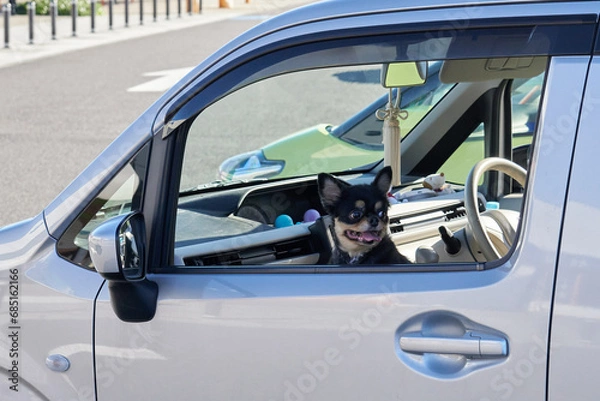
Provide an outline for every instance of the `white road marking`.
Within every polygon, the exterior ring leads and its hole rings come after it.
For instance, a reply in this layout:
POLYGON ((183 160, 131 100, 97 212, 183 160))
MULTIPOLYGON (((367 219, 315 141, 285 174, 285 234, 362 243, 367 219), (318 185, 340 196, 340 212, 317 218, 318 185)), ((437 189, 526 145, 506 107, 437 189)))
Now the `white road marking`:
POLYGON ((188 73, 193 67, 183 68, 175 69, 144 73, 143 77, 159 77, 147 82, 127 89, 128 92, 163 92, 170 88, 188 73))

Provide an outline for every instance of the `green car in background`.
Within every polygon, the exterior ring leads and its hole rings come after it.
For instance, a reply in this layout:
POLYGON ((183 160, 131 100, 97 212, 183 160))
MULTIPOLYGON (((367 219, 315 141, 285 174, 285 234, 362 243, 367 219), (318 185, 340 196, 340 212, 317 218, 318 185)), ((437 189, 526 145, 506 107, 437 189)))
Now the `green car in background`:
MULTIPOLYGON (((338 126, 327 124, 320 124, 292 134, 281 139, 270 143, 257 150, 237 155, 227 159, 219 167, 219 179, 225 181, 243 181, 265 178, 282 178, 295 176, 316 174, 323 171, 332 172, 343 172, 380 162, 383 158, 382 128, 384 123, 376 116, 377 111, 385 108, 389 97, 387 93, 338 126)), ((439 77, 440 63, 434 63, 429 65, 427 82, 423 85, 401 89, 401 109, 408 112, 407 118, 400 121, 401 137, 406 137, 419 122, 453 89, 454 85, 440 82, 439 77)), ((543 75, 528 79, 516 79, 513 84, 513 91, 517 92, 513 98, 513 131, 517 143, 513 143, 513 147, 530 144, 537 115, 537 107, 543 75)), ((484 158, 483 149, 484 130, 482 122, 463 144, 438 171, 444 172, 448 181, 460 183, 475 162, 484 158), (462 163, 456 163, 455 158, 460 158, 462 163)), ((397 90, 393 89, 393 97, 397 97, 397 90)))

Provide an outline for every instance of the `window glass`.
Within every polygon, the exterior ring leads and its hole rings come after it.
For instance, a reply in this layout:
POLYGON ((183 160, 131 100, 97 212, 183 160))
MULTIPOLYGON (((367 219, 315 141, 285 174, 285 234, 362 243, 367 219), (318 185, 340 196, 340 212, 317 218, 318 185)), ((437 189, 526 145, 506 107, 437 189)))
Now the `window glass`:
POLYGON ((88 236, 93 230, 105 221, 116 216, 126 214, 132 211, 140 210, 144 186, 144 182, 149 150, 148 144, 127 164, 73 222, 58 241, 58 253, 66 259, 86 268, 94 268, 88 250, 88 236))
MULTIPOLYGON (((401 108, 407 112, 406 118, 399 119, 401 138, 407 136, 419 122, 439 101, 454 85, 441 83, 439 79, 439 69, 440 63, 429 63, 428 78, 425 84, 407 88, 401 89, 401 108)), ((384 121, 376 117, 375 110, 384 109, 389 98, 389 94, 385 94, 361 113, 351 118, 332 130, 333 135, 356 146, 381 151, 383 156, 382 130, 384 121)), ((393 90, 393 97, 398 96, 398 90, 393 90)))
MULTIPOLYGON (((261 81, 237 91, 211 106, 200 114, 189 129, 180 189, 187 189, 218 179, 226 181, 279 178, 329 172, 340 172, 361 167, 383 159, 382 128, 384 122, 376 117, 377 110, 385 108, 389 98, 388 91, 380 85, 381 66, 361 66, 312 70, 289 74, 261 81), (198 155, 202 155, 202 162, 198 161, 198 155)), ((407 112, 407 118, 400 120, 401 133, 404 137, 450 89, 452 84, 442 84, 438 79, 439 63, 433 63, 429 70, 430 78, 424 85, 401 89, 401 108, 407 112)), ((394 88, 393 97, 399 92, 394 88)))
MULTIPOLYGON (((352 148, 331 135, 331 128, 348 119, 382 95, 382 89, 371 67, 355 67, 342 69, 322 69, 289 74, 261 81, 237 91, 209 107, 197 117, 189 131, 184 159, 181 189, 189 188, 218 179, 234 180, 294 175, 298 170, 311 163, 313 171, 334 170, 338 165, 327 166, 324 158, 319 158, 318 153, 329 153, 352 148), (202 161, 197 160, 202 154, 202 161)), ((360 164, 366 164, 374 160, 372 152, 361 152, 356 150, 351 157, 360 164)), ((352 162, 347 162, 341 170, 353 166, 352 162)))

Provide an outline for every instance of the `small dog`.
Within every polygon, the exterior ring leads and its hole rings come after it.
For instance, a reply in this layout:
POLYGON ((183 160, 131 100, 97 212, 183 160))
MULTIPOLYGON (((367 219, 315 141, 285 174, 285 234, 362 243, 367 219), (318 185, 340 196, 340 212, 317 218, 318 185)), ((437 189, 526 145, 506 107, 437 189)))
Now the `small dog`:
POLYGON ((391 167, 387 166, 381 170, 371 184, 352 185, 326 173, 318 174, 318 186, 321 202, 325 210, 333 219, 333 226, 335 246, 332 253, 331 264, 404 264, 411 263, 407 258, 398 252, 395 245, 388 235, 388 223, 389 219, 387 213, 389 206, 387 195, 391 185, 392 173, 391 167))

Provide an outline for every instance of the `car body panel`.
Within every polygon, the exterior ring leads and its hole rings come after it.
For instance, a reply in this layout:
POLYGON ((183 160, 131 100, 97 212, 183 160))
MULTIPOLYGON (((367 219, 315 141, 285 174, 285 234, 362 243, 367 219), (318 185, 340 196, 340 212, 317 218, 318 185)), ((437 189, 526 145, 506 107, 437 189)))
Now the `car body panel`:
MULTIPOLYGON (((600 256, 598 242, 598 226, 600 222, 600 211, 597 198, 590 195, 590 186, 594 180, 598 146, 600 146, 600 138, 597 133, 600 122, 596 110, 599 104, 600 94, 598 85, 588 85, 583 100, 581 118, 575 151, 562 239, 552 315, 552 333, 550 345, 550 359, 548 400, 593 400, 597 398, 599 387, 595 375, 599 352, 596 334, 600 328, 598 311, 599 305, 596 285, 599 279, 598 263, 600 256)), ((600 60, 596 56, 590 67, 590 80, 600 80, 600 60)), ((557 132, 557 146, 562 137, 557 132)))
MULTIPOLYGON (((455 266, 444 262, 437 266, 346 269, 323 266, 260 267, 247 270, 170 266, 174 236, 177 195, 169 181, 181 160, 173 158, 183 123, 233 89, 286 69, 280 65, 254 71, 242 69, 250 59, 273 61, 268 54, 292 44, 300 48, 312 40, 320 46, 321 39, 410 30, 420 25, 457 23, 449 28, 458 31, 473 22, 516 25, 538 16, 553 18, 559 26, 564 17, 570 25, 596 28, 599 2, 554 3, 449 1, 424 3, 412 0, 401 4, 395 1, 330 1, 309 6, 259 25, 206 60, 156 102, 116 140, 37 217, 0 230, 0 319, 11 331, 0 340, 0 367, 5 381, 0 393, 3 399, 15 395, 7 385, 17 360, 20 382, 33 398, 54 400, 189 399, 301 400, 306 399, 408 399, 487 400, 508 399, 520 401, 569 399, 574 385, 582 399, 595 399, 598 381, 587 374, 594 371, 597 296, 592 285, 598 274, 590 267, 598 260, 594 232, 580 230, 598 216, 594 183, 592 159, 597 143, 598 62, 594 63, 587 82, 591 56, 578 54, 550 58, 517 240, 509 254, 496 261, 455 266), (139 149, 152 142, 143 206, 150 260, 144 277, 159 287, 156 315, 141 322, 121 321, 115 313, 110 285, 96 271, 79 266, 57 255, 57 239, 139 149), (503 339, 502 353, 490 357, 431 352, 411 353, 402 348, 402 339, 415 333, 445 339, 458 331, 503 339), (49 355, 64 355, 71 363, 63 372, 51 371, 44 362, 49 355), (18 286, 18 313, 10 309, 15 282, 18 286), (17 337, 18 358, 5 351, 15 347, 12 336, 17 337)), ((592 36, 573 46, 573 53, 583 53, 592 36)), ((419 153, 418 145, 407 140, 411 155, 419 153)), ((406 158, 408 166, 419 161, 406 158)), ((234 239, 243 244, 247 236, 234 239)))
POLYGON ((94 399, 94 385, 91 318, 93 314, 95 297, 103 281, 96 272, 82 269, 58 257, 55 251, 55 241, 49 237, 41 214, 34 219, 0 230, 0 301, 7 307, 0 309, 0 318, 9 332, 0 339, 0 347, 11 352, 2 352, 0 360, 3 382, 0 392, 4 399, 11 399, 17 392, 8 386, 16 384, 16 389, 25 396, 47 399, 94 399), (63 373, 54 372, 47 368, 44 362, 48 356, 55 354, 67 356, 71 363, 69 370, 63 373), (8 381, 17 374, 17 383, 8 381))

